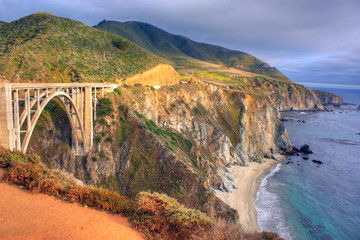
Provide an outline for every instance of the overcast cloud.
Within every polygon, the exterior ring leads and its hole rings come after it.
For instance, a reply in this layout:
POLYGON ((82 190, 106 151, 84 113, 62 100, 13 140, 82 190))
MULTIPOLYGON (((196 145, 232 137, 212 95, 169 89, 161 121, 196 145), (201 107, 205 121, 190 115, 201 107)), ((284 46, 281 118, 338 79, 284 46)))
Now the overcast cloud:
POLYGON ((150 23, 172 33, 186 36, 197 41, 220 45, 231 49, 247 52, 263 60, 276 67, 294 81, 303 82, 314 82, 348 84, 360 84, 360 0, 191 0, 55 0, 0 0, 0 20, 9 22, 38 11, 46 11, 62 17, 66 17, 83 22, 92 26, 104 19, 108 20, 125 21, 137 20, 150 23))

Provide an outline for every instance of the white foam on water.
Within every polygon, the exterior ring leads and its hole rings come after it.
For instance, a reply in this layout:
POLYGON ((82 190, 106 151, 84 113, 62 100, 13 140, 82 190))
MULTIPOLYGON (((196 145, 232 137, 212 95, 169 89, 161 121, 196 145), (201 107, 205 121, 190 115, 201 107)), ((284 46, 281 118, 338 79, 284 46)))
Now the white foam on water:
POLYGON ((274 231, 278 233, 283 238, 291 240, 295 238, 291 235, 289 227, 284 218, 283 210, 281 206, 279 197, 274 193, 270 192, 267 188, 268 183, 270 178, 276 174, 276 172, 281 171, 281 164, 277 164, 277 165, 270 173, 266 175, 262 181, 258 192, 257 193, 257 197, 254 203, 254 206, 257 212, 257 219, 259 226, 261 230, 270 231, 274 231))

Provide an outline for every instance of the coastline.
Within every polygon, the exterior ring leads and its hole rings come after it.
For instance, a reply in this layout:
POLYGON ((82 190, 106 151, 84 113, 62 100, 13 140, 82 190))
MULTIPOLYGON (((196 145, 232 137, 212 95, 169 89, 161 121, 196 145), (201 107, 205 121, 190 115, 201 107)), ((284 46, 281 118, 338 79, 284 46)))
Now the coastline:
POLYGON ((262 180, 276 165, 286 159, 286 156, 278 155, 276 159, 277 160, 265 158, 262 163, 252 162, 246 167, 240 166, 233 166, 229 169, 233 178, 236 189, 233 189, 232 192, 222 192, 218 190, 214 190, 216 196, 226 203, 231 207, 238 211, 239 217, 239 221, 245 231, 256 232, 260 231, 257 220, 257 212, 253 204, 256 199, 258 190, 259 190, 262 180))

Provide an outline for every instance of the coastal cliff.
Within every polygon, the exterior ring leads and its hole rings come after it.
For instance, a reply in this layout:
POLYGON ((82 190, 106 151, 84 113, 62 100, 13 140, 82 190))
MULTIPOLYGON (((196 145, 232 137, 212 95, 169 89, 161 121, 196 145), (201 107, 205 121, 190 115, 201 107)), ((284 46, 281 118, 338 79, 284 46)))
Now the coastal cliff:
POLYGON ((345 103, 343 99, 341 97, 337 96, 334 94, 330 92, 322 91, 318 90, 314 90, 314 91, 318 97, 322 102, 324 105, 331 104, 343 104, 345 103))
MULTIPOLYGON (((132 198, 140 191, 148 190, 162 192, 178 199, 187 206, 206 211, 211 215, 235 219, 238 214, 215 196, 211 189, 219 189, 223 191, 230 191, 235 188, 228 167, 235 165, 245 166, 252 161, 260 161, 265 157, 272 157, 291 148, 290 142, 280 118, 277 110, 266 97, 253 96, 238 92, 228 91, 210 84, 194 80, 192 83, 172 86, 164 86, 159 89, 140 85, 133 86, 125 85, 107 96, 111 101, 114 112, 108 116, 99 117, 95 125, 94 148, 86 158, 74 157, 66 144, 61 143, 62 148, 36 149, 36 141, 30 142, 30 147, 38 152, 45 152, 41 155, 49 165, 64 169, 87 182, 117 191, 132 198)), ((46 138, 38 139, 47 147, 46 138)))
POLYGON ((246 84, 243 88, 244 91, 249 91, 255 93, 259 95, 266 95, 277 109, 281 111, 298 110, 325 110, 321 100, 315 91, 307 88, 302 85, 294 83, 290 81, 281 81, 273 79, 262 77, 247 77, 240 80, 246 84))

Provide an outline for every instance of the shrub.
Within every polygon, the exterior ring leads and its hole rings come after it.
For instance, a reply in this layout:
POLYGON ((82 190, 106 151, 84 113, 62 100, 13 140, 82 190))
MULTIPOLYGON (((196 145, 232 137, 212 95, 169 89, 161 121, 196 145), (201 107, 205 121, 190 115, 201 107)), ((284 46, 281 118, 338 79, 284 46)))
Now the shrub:
POLYGON ((104 118, 101 118, 99 121, 99 123, 103 125, 104 126, 109 127, 108 123, 107 122, 104 118))
POLYGON ((107 98, 102 98, 98 100, 97 107, 97 115, 100 117, 106 116, 110 116, 113 113, 114 109, 113 109, 111 100, 107 98))
POLYGON ((11 152, 1 147, 0 150, 0 167, 9 167, 11 162, 20 162, 24 163, 28 162, 32 163, 37 164, 41 162, 40 158, 38 156, 26 155, 22 153, 18 152, 11 152))
POLYGON ((9 182, 24 186, 33 192, 38 193, 43 193, 57 197, 64 197, 73 202, 75 202, 99 209, 108 211, 117 214, 122 214, 126 216, 130 216, 134 214, 135 210, 133 202, 125 197, 119 195, 118 193, 100 189, 93 187, 89 187, 76 185, 74 181, 70 180, 65 176, 58 172, 49 170, 38 161, 39 157, 30 156, 23 154, 15 154, 4 149, 4 153, 0 147, 0 162, 7 162, 8 166, 8 172, 5 179, 9 182), (9 161, 6 159, 12 159, 9 161), (14 160, 12 158, 18 159, 14 160))
POLYGON ((119 107, 119 111, 120 109, 123 113, 126 109, 124 105, 120 105, 119 107))
POLYGON ((122 93, 120 89, 119 88, 115 88, 114 91, 116 93, 120 96, 122 96, 122 93))
POLYGON ((55 179, 53 178, 44 178, 39 181, 34 181, 30 184, 29 189, 30 189, 35 193, 42 193, 57 197, 61 197, 59 196, 65 193, 65 187, 55 179))
POLYGON ((101 150, 99 154, 99 156, 104 158, 105 156, 105 155, 104 151, 101 150))
POLYGON ((100 136, 96 136, 94 140, 97 142, 100 142, 102 139, 102 137, 100 136))
POLYGON ((77 187, 69 190, 67 196, 71 201, 80 203, 81 204, 99 209, 108 211, 112 213, 119 214, 129 215, 135 211, 134 205, 130 200, 125 197, 121 196, 117 193, 105 190, 98 189, 94 187, 90 188, 86 187, 77 187))
POLYGON ((201 111, 199 110, 201 109, 195 108, 193 109, 194 111, 197 115, 202 116, 203 115, 201 111))
POLYGON ((210 218, 204 213, 197 210, 186 208, 175 199, 167 196, 163 194, 146 192, 140 192, 136 198, 135 203, 139 211, 139 217, 137 227, 143 230, 150 232, 154 235, 159 235, 165 239, 188 239, 196 232, 205 232, 208 228, 209 230, 212 223, 210 218))
POLYGON ((120 119, 121 122, 124 123, 126 122, 125 118, 121 116, 120 119))
POLYGON ((43 172, 41 168, 34 164, 29 162, 25 163, 14 162, 10 162, 10 166, 8 167, 8 171, 6 180, 13 183, 24 186, 25 186, 28 190, 30 185, 33 181, 37 182, 41 179, 42 175, 43 172))
POLYGON ((279 236, 278 233, 274 232, 272 232, 262 231, 261 234, 261 240, 285 240, 279 236))
POLYGON ((235 240, 233 239, 240 240, 284 240, 277 233, 271 232, 262 231, 261 233, 256 232, 252 233, 246 232, 244 230, 239 222, 232 221, 228 221, 220 218, 214 223, 210 230, 206 231, 201 230, 192 235, 192 240, 235 240))
POLYGON ((193 240, 206 240, 204 239, 211 240, 240 240, 245 239, 245 233, 243 229, 239 223, 238 222, 234 222, 226 221, 225 219, 219 218, 214 224, 208 232, 198 232, 194 235, 192 237, 193 240))

